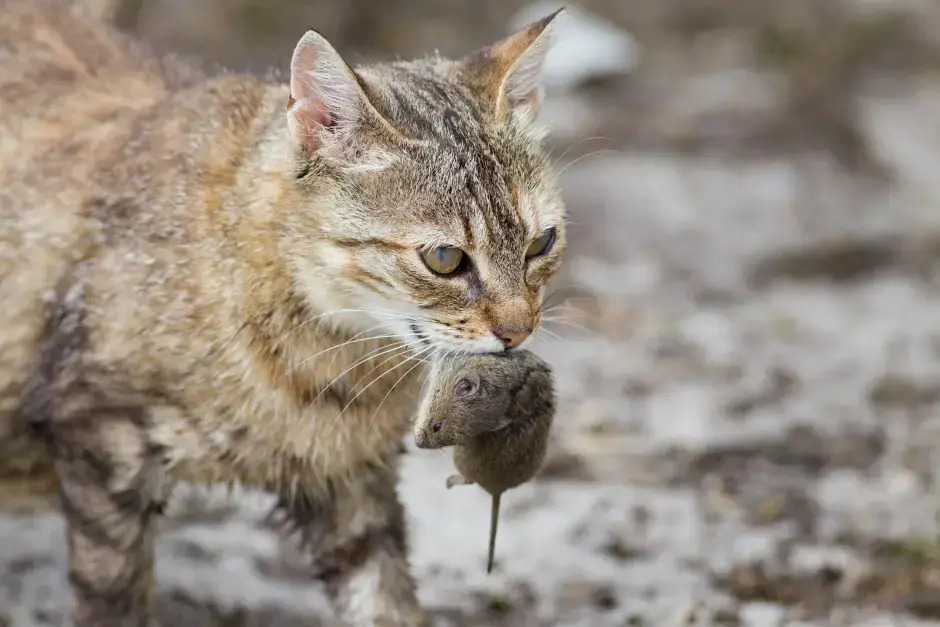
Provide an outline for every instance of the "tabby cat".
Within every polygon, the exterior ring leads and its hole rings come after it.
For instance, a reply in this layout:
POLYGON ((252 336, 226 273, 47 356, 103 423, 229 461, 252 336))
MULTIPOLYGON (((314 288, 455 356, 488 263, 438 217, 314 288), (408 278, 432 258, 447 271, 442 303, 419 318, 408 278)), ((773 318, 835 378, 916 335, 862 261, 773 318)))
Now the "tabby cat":
POLYGON ((275 492, 283 520, 300 538, 341 619, 361 625, 419 625, 424 621, 408 565, 403 510, 396 496, 397 454, 412 424, 423 363, 438 352, 495 352, 516 348, 538 327, 544 285, 557 269, 565 243, 563 204, 535 122, 541 97, 540 74, 553 15, 460 60, 436 58, 350 68, 320 34, 308 30, 292 53, 288 85, 248 75, 205 76, 184 64, 155 58, 94 20, 46 0, 0 0, 0 510, 57 502, 66 516, 70 579, 75 593, 74 622, 81 627, 152 625, 153 529, 176 482, 241 484, 275 492))

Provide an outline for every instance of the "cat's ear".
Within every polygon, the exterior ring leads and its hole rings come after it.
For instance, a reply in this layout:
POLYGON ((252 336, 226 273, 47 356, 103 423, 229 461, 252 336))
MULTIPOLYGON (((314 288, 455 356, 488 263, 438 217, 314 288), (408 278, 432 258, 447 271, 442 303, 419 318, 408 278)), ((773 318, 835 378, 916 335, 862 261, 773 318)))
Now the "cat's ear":
POLYGON ((309 30, 296 45, 290 64, 290 97, 288 103, 288 124, 297 143, 309 154, 314 154, 331 136, 343 143, 357 130, 367 115, 378 115, 370 103, 356 75, 327 40, 314 30, 309 30))
POLYGON ((532 119, 538 114, 543 94, 542 69, 551 44, 552 25, 563 9, 559 10, 531 24, 502 40, 471 55, 465 62, 470 79, 481 93, 486 104, 498 118, 503 118, 512 113, 519 113, 532 119))

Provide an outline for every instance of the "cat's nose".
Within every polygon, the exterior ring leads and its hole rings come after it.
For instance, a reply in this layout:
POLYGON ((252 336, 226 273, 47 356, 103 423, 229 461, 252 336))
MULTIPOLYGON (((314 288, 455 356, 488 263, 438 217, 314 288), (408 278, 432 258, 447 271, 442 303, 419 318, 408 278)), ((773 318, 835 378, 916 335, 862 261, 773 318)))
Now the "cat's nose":
POLYGON ((506 330, 498 329, 493 332, 503 344, 505 349, 508 350, 518 346, 530 335, 532 331, 531 329, 514 330, 506 330))
POLYGON ((520 296, 516 296, 508 298, 500 298, 495 296, 485 304, 482 318, 491 325, 490 329, 493 334, 502 344, 506 351, 520 346, 532 333, 538 321, 537 306, 520 296))

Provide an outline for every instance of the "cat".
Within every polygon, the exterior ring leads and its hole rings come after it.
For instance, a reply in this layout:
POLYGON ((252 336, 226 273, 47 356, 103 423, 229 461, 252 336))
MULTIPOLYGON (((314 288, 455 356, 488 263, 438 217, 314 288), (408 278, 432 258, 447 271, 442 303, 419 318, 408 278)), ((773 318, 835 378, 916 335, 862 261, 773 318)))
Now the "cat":
POLYGON ((176 482, 240 484, 276 493, 282 522, 298 535, 341 620, 362 625, 419 625, 425 621, 408 563, 403 510, 396 495, 398 454, 415 415, 418 388, 426 359, 443 352, 486 353, 515 349, 538 327, 545 283, 556 273, 565 247, 565 210, 538 124, 543 66, 556 13, 461 59, 432 58, 350 68, 323 36, 310 29, 293 50, 287 84, 251 75, 206 76, 186 63, 158 57, 97 21, 48 0, 0 0, 0 510, 58 505, 65 516, 76 626, 153 625, 153 536, 156 523, 176 482))

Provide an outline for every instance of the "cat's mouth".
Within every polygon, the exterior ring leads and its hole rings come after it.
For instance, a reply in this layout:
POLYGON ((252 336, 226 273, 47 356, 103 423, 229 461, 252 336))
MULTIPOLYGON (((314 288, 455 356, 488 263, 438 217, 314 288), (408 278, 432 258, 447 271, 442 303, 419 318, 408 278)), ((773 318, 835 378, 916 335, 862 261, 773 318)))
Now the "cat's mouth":
POLYGON ((478 335, 474 337, 464 337, 464 334, 456 332, 445 323, 438 329, 439 323, 430 320, 426 322, 409 317, 407 324, 412 346, 418 350, 422 351, 433 348, 436 354, 450 354, 454 355, 465 354, 495 354, 504 352, 515 347, 508 347, 495 334, 490 337, 478 335))

